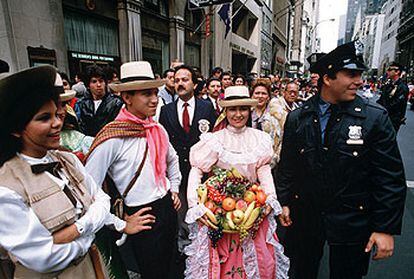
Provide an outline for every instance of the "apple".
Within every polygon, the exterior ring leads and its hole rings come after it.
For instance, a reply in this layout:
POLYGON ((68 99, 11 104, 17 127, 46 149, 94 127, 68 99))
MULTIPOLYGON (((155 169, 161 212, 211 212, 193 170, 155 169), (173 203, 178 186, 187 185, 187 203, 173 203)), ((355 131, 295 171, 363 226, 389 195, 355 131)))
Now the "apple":
POLYGON ((245 211, 247 209, 247 205, 246 201, 245 201, 242 199, 241 199, 237 201, 236 204, 235 208, 240 210, 245 211))
POLYGON ((216 207, 215 203, 213 201, 209 200, 204 204, 205 206, 205 207, 209 209, 213 212, 215 211, 216 207))
POLYGON ((246 191, 243 198, 248 204, 256 200, 256 195, 253 191, 247 190, 249 191, 246 191))
POLYGON ((237 209, 232 212, 232 219, 235 224, 240 224, 243 220, 244 216, 244 212, 238 209, 237 209))

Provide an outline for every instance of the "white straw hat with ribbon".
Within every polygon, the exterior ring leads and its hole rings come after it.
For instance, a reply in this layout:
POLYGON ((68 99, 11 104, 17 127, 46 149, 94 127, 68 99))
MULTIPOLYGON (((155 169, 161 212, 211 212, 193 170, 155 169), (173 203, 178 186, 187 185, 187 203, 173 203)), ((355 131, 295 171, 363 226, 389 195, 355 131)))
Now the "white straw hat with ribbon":
POLYGON ((227 88, 226 87, 224 95, 224 99, 219 101, 219 105, 222 107, 243 106, 256 106, 258 102, 257 100, 250 98, 249 91, 247 87, 245 86, 231 86, 227 88))
POLYGON ((156 80, 153 73, 152 68, 149 62, 145 61, 134 61, 132 62, 128 62, 123 64, 120 69, 120 82, 116 83, 110 83, 108 86, 115 92, 142 90, 148 89, 157 88, 165 84, 165 80, 156 80))

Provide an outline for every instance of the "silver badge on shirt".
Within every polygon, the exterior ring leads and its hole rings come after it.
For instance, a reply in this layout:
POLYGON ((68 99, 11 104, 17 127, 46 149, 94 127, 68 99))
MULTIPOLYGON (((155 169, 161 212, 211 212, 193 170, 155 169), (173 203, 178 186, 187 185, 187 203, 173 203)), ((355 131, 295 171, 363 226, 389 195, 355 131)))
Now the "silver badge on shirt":
POLYGON ((210 123, 209 121, 205 119, 202 119, 198 121, 199 126, 198 124, 199 131, 203 134, 208 132, 210 128, 210 123))
POLYGON ((362 145, 363 143, 363 139, 361 139, 362 135, 362 127, 360 126, 355 125, 353 126, 349 126, 349 132, 348 134, 349 138, 346 142, 347 144, 352 145, 362 145))

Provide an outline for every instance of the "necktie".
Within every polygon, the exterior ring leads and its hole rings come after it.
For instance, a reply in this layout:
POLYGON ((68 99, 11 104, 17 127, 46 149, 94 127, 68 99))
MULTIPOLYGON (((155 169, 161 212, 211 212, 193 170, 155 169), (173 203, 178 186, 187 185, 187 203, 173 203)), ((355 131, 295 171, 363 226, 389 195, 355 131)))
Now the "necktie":
POLYGON ((190 131, 190 122, 188 110, 188 103, 184 103, 183 106, 184 108, 182 118, 183 128, 186 133, 189 133, 190 131))
POLYGON ((338 107, 339 106, 331 104, 329 109, 330 113, 330 115, 327 123, 325 128, 324 145, 328 147, 330 146, 332 140, 331 137, 330 133, 332 129, 336 122, 335 120, 337 117, 338 111, 338 107))
MULTIPOLYGON (((58 178, 61 179, 61 177, 58 172, 61 168, 62 167, 60 163, 61 162, 52 162, 50 163, 39 164, 31 165, 31 167, 32 173, 37 174, 38 174, 42 173, 46 171, 58 178)), ((77 202, 70 189, 69 189, 66 184, 63 189, 63 191, 68 198, 75 207, 76 207, 77 202)))
POLYGON ((215 102, 216 108, 215 108, 217 116, 218 115, 220 115, 220 111, 221 113, 220 108, 218 103, 218 99, 219 98, 215 99, 215 102))

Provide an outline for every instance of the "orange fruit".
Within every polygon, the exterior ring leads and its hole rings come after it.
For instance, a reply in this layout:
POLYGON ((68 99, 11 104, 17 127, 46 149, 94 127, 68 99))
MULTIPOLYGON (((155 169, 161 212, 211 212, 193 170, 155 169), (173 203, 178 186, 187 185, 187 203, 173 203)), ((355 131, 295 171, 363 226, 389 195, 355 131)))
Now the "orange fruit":
POLYGON ((232 211, 235 207, 236 203, 234 199, 229 197, 225 198, 222 202, 222 208, 227 211, 232 211))

